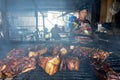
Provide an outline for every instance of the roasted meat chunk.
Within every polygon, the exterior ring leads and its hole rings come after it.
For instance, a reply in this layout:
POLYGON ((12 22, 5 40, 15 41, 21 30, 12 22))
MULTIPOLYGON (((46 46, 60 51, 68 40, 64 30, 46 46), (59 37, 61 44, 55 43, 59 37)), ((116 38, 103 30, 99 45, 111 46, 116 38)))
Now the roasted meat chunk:
POLYGON ((51 76, 55 74, 58 70, 59 64, 60 64, 60 60, 59 56, 55 56, 57 57, 40 57, 39 60, 40 60, 39 63, 40 67, 44 70, 45 70, 45 72, 51 76))
POLYGON ((4 77, 10 78, 15 76, 21 73, 27 72, 36 68, 36 62, 35 58, 30 57, 32 58, 26 57, 21 57, 23 58, 15 59, 17 58, 13 59, 5 59, 3 63, 0 67, 1 67, 1 71, 0 71, 3 75, 4 73, 4 77))
POLYGON ((60 71, 63 70, 63 71, 68 69, 68 70, 72 71, 76 70, 74 71, 78 71, 79 69, 79 59, 76 57, 66 57, 68 58, 63 58, 61 61, 60 67, 60 71))

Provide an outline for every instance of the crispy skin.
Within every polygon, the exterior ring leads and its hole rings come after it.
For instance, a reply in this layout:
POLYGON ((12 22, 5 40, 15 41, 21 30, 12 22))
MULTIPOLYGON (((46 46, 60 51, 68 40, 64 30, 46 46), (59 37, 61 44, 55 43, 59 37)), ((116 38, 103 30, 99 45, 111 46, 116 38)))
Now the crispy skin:
POLYGON ((54 57, 44 57, 40 56, 38 62, 39 66, 43 69, 45 69, 46 63, 54 57))
POLYGON ((46 64, 45 68, 45 72, 51 76, 55 74, 58 70, 58 67, 60 62, 60 58, 58 57, 54 57, 53 59, 49 60, 46 64))

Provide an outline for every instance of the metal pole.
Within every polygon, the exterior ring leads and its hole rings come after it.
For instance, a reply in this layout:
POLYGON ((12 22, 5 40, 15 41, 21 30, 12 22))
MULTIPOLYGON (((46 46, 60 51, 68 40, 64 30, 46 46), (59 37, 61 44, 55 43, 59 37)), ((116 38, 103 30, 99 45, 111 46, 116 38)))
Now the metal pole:
POLYGON ((38 42, 39 39, 39 34, 38 36, 39 31, 38 26, 38 11, 35 11, 36 23, 36 28, 35 37, 38 42))
POLYGON ((42 15, 43 19, 42 17, 43 21, 43 27, 44 37, 45 39, 45 16, 43 12, 42 15))

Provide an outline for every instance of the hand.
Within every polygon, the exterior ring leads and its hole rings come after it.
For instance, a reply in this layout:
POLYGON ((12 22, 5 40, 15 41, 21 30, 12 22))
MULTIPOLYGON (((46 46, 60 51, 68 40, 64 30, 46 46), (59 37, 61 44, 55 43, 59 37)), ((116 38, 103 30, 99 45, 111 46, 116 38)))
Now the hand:
POLYGON ((80 29, 80 31, 88 30, 87 29, 87 27, 86 26, 82 26, 80 29))

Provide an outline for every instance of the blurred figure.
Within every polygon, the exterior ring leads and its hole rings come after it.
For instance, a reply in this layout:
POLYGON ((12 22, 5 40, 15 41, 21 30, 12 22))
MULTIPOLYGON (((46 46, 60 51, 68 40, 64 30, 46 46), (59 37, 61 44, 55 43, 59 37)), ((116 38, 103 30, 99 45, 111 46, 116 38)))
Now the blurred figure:
POLYGON ((56 40, 60 40, 60 37, 59 32, 60 34, 60 29, 59 29, 57 24, 56 23, 52 29, 51 28, 52 39, 56 40))
POLYGON ((61 32, 65 32, 65 27, 63 25, 62 28, 61 32))
POLYGON ((46 27, 44 28, 45 40, 50 40, 50 33, 46 27))

